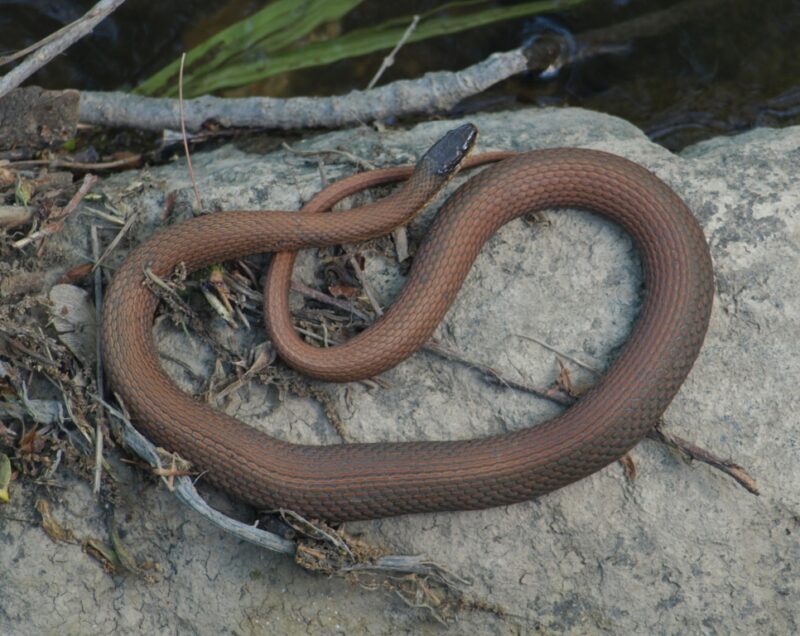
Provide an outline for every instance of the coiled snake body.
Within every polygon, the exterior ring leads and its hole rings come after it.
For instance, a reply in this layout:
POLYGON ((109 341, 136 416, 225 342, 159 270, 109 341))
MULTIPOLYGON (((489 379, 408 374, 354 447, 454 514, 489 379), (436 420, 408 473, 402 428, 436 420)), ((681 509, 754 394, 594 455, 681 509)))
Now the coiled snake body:
POLYGON ((389 368, 410 355, 428 339, 454 299, 483 243, 504 223, 525 213, 556 207, 582 208, 599 213, 620 224, 631 236, 642 258, 646 296, 629 340, 600 382, 564 414, 533 428, 474 440, 313 446, 279 441, 195 400, 178 389, 161 369, 152 338, 152 324, 158 300, 143 284, 145 268, 165 277, 182 261, 189 271, 246 254, 354 242, 386 233, 409 220, 451 177, 474 141, 475 129, 467 124, 443 137, 420 161, 404 188, 379 202, 344 212, 315 214, 366 185, 408 177, 409 169, 390 169, 346 179, 325 190, 301 212, 226 212, 202 216, 160 231, 132 252, 116 275, 106 299, 102 329, 105 360, 111 382, 131 412, 137 427, 155 442, 186 457, 213 482, 235 496, 263 509, 290 508, 308 516, 344 521, 420 512, 485 508, 527 500, 587 476, 622 456, 655 424, 687 376, 704 340, 713 298, 713 274, 707 245, 697 221, 676 194, 648 170, 623 158, 594 150, 560 149, 481 155, 466 162, 465 166, 502 159, 462 185, 443 206, 416 257, 403 292, 381 321, 345 344, 325 350, 304 344, 291 328, 287 302, 292 256, 276 255, 265 289, 268 329, 281 355, 292 365, 314 377, 342 381, 365 378, 389 368))

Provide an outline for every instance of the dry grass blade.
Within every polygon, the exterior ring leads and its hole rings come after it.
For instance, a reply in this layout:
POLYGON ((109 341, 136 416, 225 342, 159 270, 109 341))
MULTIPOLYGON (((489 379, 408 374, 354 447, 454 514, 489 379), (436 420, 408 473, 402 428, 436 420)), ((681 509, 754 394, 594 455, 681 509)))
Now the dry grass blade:
MULTIPOLYGON (((100 246, 97 225, 91 224, 91 241, 94 263, 95 320, 98 327, 95 331, 96 335, 95 343, 96 351, 96 381, 97 391, 100 396, 105 395, 104 382, 104 374, 102 348, 102 334, 99 326, 102 322, 102 307, 103 297, 102 272, 97 266, 100 259, 100 246)), ((95 467, 93 489, 94 495, 99 495, 102 483, 103 451, 104 440, 103 433, 103 426, 105 414, 101 403, 98 409, 96 417, 95 434, 95 467)))
MULTIPOLYGON (((114 250, 122 239, 128 232, 138 217, 138 213, 134 212, 128 218, 120 230, 103 252, 102 255, 94 256, 94 263, 92 267, 92 272, 97 272, 103 263, 114 250)), ((119 219, 114 219, 115 224, 119 219)), ((108 217, 111 215, 106 215, 104 216, 108 217)))
POLYGON ((179 72, 179 102, 180 124, 185 154, 187 161, 187 166, 195 194, 197 207, 198 211, 202 209, 202 202, 192 166, 191 156, 186 129, 184 108, 183 89, 183 76, 186 53, 182 53, 179 72))
POLYGON ((730 460, 723 460, 707 450, 678 436, 667 433, 657 426, 647 436, 664 444, 687 457, 707 464, 727 474, 748 491, 756 496, 760 494, 756 481, 743 467, 730 460))

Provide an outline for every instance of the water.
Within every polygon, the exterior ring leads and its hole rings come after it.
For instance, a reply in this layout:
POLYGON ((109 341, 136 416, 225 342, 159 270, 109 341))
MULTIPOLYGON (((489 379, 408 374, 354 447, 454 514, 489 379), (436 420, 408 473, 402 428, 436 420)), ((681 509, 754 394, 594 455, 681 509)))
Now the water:
MULTIPOLYGON (((708 137, 739 132, 759 125, 778 126, 800 123, 800 0, 727 0, 721 10, 704 12, 696 19, 647 38, 625 39, 611 51, 591 58, 546 78, 530 75, 510 80, 463 105, 463 109, 511 107, 516 104, 576 105, 618 115, 642 127, 656 141, 674 150, 708 137)), ((34 77, 35 83, 54 88, 127 89, 222 27, 257 10, 263 3, 251 0, 174 0, 168 3, 129 0, 109 20, 34 77)), ((523 18, 406 46, 382 81, 418 76, 429 70, 464 68, 497 51, 515 47, 543 27, 541 21, 523 18)), ((26 46, 86 12, 95 0, 0 0, 0 51, 10 51, 26 46)), ((230 94, 325 95, 366 87, 384 55, 379 53, 329 65, 322 74, 316 68, 275 77, 230 94)), ((546 26, 576 35, 603 28, 677 4, 660 0, 591 0, 576 9, 547 16, 546 26)), ((426 1, 387 2, 367 0, 336 26, 344 31, 378 23, 392 17, 428 10, 442 3, 426 1)))

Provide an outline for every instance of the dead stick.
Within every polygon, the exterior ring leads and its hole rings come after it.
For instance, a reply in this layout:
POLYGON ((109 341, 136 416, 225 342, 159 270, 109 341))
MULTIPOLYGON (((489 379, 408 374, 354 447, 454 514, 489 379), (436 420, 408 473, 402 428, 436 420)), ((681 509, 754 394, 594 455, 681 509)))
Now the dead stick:
MULTIPOLYGON (((685 0, 666 9, 615 24, 609 28, 575 35, 575 47, 563 47, 563 36, 548 34, 528 45, 505 52, 495 53, 477 64, 455 72, 433 72, 412 80, 399 80, 373 89, 326 97, 269 98, 265 97, 237 98, 201 97, 185 101, 185 121, 190 131, 201 130, 205 122, 212 121, 226 127, 246 127, 288 129, 316 127, 333 128, 405 115, 446 111, 461 101, 515 75, 528 71, 539 73, 549 69, 556 69, 640 37, 652 37, 700 15, 705 15, 725 4, 724 0, 685 0)), ((110 126, 128 126, 151 130, 176 129, 179 121, 178 99, 152 98, 117 92, 82 92, 80 96, 80 121, 87 124, 110 126)))
POLYGON ((369 161, 344 150, 336 149, 310 150, 303 150, 295 149, 286 142, 282 142, 281 146, 286 150, 291 153, 301 157, 312 157, 317 158, 326 155, 340 156, 346 159, 358 167, 365 170, 375 170, 377 166, 369 161))
POLYGON ((377 316, 382 316, 384 312, 378 299, 377 293, 367 278, 366 273, 359 264, 357 258, 351 255, 349 261, 371 305, 377 316))
POLYGON ((581 367, 595 374, 599 375, 601 372, 590 365, 568 354, 564 353, 552 345, 542 340, 530 335, 516 334, 519 338, 531 341, 552 352, 563 358, 568 360, 581 367))
POLYGON ((539 387, 508 378, 492 367, 466 358, 460 353, 431 340, 423 345, 422 349, 449 360, 460 363, 478 370, 497 384, 536 395, 554 402, 563 406, 571 406, 575 401, 574 399, 555 388, 547 388, 539 387))
MULTIPOLYGON (((654 428, 650 430, 647 436, 652 439, 678 451, 687 457, 707 464, 730 476, 751 493, 758 495, 759 493, 755 480, 746 472, 744 468, 731 461, 721 459, 709 451, 691 442, 673 434, 666 433, 663 429, 665 425, 664 419, 660 418, 654 428)), ((576 402, 577 398, 570 396, 566 396, 566 404, 570 405, 576 402)), ((601 373, 586 364, 580 365, 598 375, 601 373)), ((549 345, 537 340, 536 342, 554 351, 549 345)), ((557 400, 553 400, 561 404, 565 403, 557 400)), ((549 399, 553 399, 548 395, 544 395, 549 399)), ((527 390, 516 386, 522 390, 527 390)))
POLYGON ((291 285, 291 289, 307 297, 343 310, 365 321, 369 322, 373 319, 366 314, 355 307, 352 302, 348 302, 337 299, 324 293, 313 289, 293 279, 291 285))
MULTIPOLYGON (((666 424, 661 418, 648 434, 649 438, 662 443, 679 451, 690 458, 707 464, 730 476, 751 493, 758 495, 759 491, 756 482, 743 467, 729 460, 723 460, 707 450, 683 438, 665 432, 661 428, 666 424)), ((530 393, 549 400, 563 406, 572 406, 578 399, 553 388, 549 389, 537 387, 508 378, 492 367, 465 358, 459 353, 449 349, 433 341, 429 341, 421 348, 446 358, 476 368, 497 382, 508 387, 530 393)), ((600 373, 585 364, 572 360, 596 374, 600 373)), ((537 340, 538 344, 542 344, 549 349, 553 348, 537 340)))
POLYGON ((102 162, 90 163, 73 161, 62 159, 42 159, 11 161, 8 165, 12 167, 25 167, 46 166, 52 169, 63 168, 69 170, 91 172, 113 170, 135 167, 142 163, 143 159, 141 153, 120 159, 102 162))
POLYGON ((658 425, 648 433, 648 437, 677 450, 690 458, 707 464, 718 469, 731 477, 752 494, 759 495, 759 489, 754 479, 739 465, 729 460, 722 460, 706 450, 693 443, 678 436, 667 433, 660 428, 664 421, 660 421, 658 425))
POLYGON ((65 28, 58 31, 59 35, 46 38, 47 43, 41 46, 21 63, 10 71, 0 79, 0 98, 18 86, 30 76, 77 41, 88 34, 104 19, 121 5, 125 0, 101 0, 86 14, 65 28))
POLYGON ((368 85, 367 90, 372 89, 377 83, 385 71, 394 64, 396 55, 403 46, 414 31, 415 31, 420 19, 420 15, 414 15, 412 21, 398 42, 389 54, 383 60, 380 67, 368 85))
MULTIPOLYGON (((185 119, 187 130, 199 131, 207 121, 214 121, 225 127, 267 127, 271 129, 291 129, 313 127, 334 128, 396 116, 445 111, 466 97, 479 93, 500 81, 529 69, 527 60, 521 48, 503 53, 496 53, 480 63, 458 72, 433 72, 415 80, 401 80, 365 91, 354 91, 344 96, 279 98, 262 97, 230 98, 203 96, 185 101, 185 119)), ((153 98, 118 92, 81 92, 79 121, 87 124, 107 126, 127 126, 150 130, 175 129, 179 124, 178 100, 170 98, 153 98)))

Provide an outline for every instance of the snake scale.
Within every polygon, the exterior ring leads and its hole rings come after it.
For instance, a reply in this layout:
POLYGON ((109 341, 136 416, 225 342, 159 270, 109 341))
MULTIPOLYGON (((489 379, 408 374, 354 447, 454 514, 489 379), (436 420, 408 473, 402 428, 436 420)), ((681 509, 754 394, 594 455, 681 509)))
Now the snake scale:
POLYGON ((434 511, 477 509, 524 501, 581 479, 619 458, 640 440, 664 412, 688 374, 700 350, 707 329, 713 297, 713 269, 704 233, 689 209, 672 190, 648 170, 628 160, 602 151, 568 148, 466 157, 475 141, 476 129, 468 124, 448 133, 411 169, 390 169, 353 176, 329 187, 299 212, 233 211, 204 215, 163 229, 132 251, 116 274, 106 298, 102 328, 104 353, 109 379, 132 414, 135 426, 159 445, 184 456, 211 481, 234 496, 262 509, 290 508, 304 515, 341 521, 434 511), (316 378, 343 382, 373 376, 407 358, 428 339, 451 305, 483 243, 503 224, 523 214, 551 208, 578 208, 596 212, 616 222, 631 236, 644 266, 645 298, 630 337, 602 379, 573 406, 556 418, 524 430, 472 440, 345 444, 325 446, 291 444, 266 435, 181 392, 161 369, 151 329, 159 300, 143 285, 145 268, 166 277, 182 262, 189 271, 257 252, 288 252, 308 247, 357 242, 384 234, 409 221, 462 166, 493 163, 463 184, 445 201, 415 258, 403 291, 381 320, 346 343, 325 350, 303 343, 291 327, 287 301, 292 254, 277 254, 265 284, 266 322, 280 355, 295 368, 316 378), (346 195, 368 185, 409 177, 402 189, 374 203, 346 211, 318 214, 346 195))

